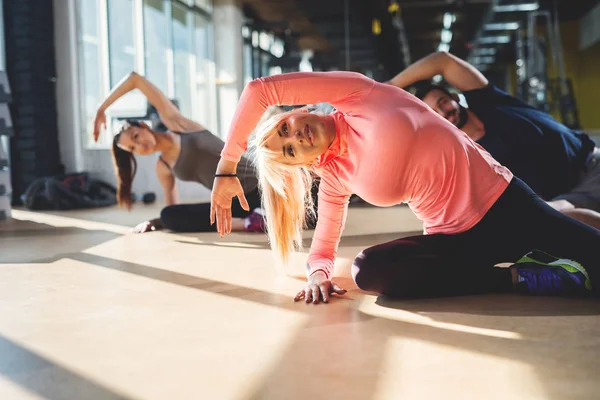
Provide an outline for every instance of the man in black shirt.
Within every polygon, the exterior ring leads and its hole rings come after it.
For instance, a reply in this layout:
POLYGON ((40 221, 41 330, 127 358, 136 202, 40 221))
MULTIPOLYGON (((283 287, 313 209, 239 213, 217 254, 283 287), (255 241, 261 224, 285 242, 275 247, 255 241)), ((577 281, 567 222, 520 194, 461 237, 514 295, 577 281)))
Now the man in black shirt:
POLYGON ((586 134, 569 129, 546 113, 531 106, 492 85, 478 70, 466 62, 448 53, 438 51, 411 65, 387 83, 403 88, 423 80, 430 79, 439 74, 450 84, 462 92, 467 101, 469 109, 458 104, 458 96, 441 86, 431 85, 420 88, 415 94, 435 111, 460 129, 489 152, 497 161, 506 166, 552 206, 562 212, 595 227, 600 229, 600 151, 586 134))

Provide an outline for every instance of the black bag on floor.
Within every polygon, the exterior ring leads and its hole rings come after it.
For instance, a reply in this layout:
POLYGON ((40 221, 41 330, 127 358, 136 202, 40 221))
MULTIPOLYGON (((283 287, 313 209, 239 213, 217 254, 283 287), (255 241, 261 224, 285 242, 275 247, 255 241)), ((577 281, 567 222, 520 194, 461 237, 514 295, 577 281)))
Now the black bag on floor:
POLYGON ((89 178, 88 173, 79 173, 77 174, 71 174, 40 178, 33 181, 25 192, 22 197, 23 202, 26 208, 32 210, 66 210, 102 207, 113 205, 117 203, 116 198, 116 190, 113 186, 101 181, 89 178))

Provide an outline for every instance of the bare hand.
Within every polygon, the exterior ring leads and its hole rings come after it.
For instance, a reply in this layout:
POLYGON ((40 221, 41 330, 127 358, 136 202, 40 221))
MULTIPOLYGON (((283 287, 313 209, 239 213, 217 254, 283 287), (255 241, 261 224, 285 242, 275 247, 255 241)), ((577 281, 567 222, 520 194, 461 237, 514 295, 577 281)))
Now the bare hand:
POLYGON ((156 227, 153 221, 146 221, 139 224, 132 229, 132 232, 137 233, 143 233, 156 230, 156 227))
POLYGON ((232 199, 237 196, 243 209, 249 212, 249 206, 245 197, 243 189, 237 177, 215 177, 211 198, 211 210, 210 217, 211 225, 215 223, 215 217, 217 224, 217 230, 221 237, 231 233, 232 223, 232 216, 231 209, 232 199))
POLYGON ((311 275, 307 283, 306 287, 299 292, 294 299, 294 301, 300 301, 303 297, 307 303, 311 303, 318 304, 321 299, 324 303, 328 303, 329 299, 332 294, 344 295, 347 291, 328 279, 323 271, 318 271, 311 275))
POLYGON ((101 109, 100 108, 97 112, 94 123, 94 129, 93 134, 94 142, 97 142, 100 135, 102 129, 106 129, 106 117, 105 112, 101 109))

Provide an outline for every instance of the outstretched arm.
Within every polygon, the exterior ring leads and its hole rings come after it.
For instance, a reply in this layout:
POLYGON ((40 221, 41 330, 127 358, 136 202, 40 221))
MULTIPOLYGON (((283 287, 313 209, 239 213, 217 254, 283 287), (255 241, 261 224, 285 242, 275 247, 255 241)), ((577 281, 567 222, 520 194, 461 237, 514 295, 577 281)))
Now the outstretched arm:
POLYGON ((307 278, 318 271, 321 271, 330 279, 333 273, 335 260, 340 239, 345 225, 347 214, 350 194, 341 192, 335 185, 330 184, 330 181, 334 181, 335 177, 328 171, 323 171, 323 176, 319 187, 318 202, 318 219, 314 233, 307 264, 307 278))
POLYGON ((124 95, 134 89, 140 90, 148 100, 157 110, 162 121, 169 130, 183 132, 205 129, 201 125, 183 116, 180 112, 164 93, 144 77, 134 72, 132 72, 121 80, 112 90, 105 100, 99 107, 97 114, 94 132, 94 138, 97 142, 100 132, 100 126, 104 121, 103 117, 106 110, 116 101, 124 95))
POLYGON ((295 297, 296 302, 304 297, 306 302, 318 303, 322 299, 326 304, 333 293, 341 295, 347 292, 335 284, 332 280, 335 260, 339 243, 346 219, 350 194, 339 190, 336 186, 330 184, 330 179, 336 179, 332 176, 328 178, 330 172, 324 171, 319 188, 318 205, 318 218, 307 263, 307 269, 306 273, 308 280, 307 284, 295 297))
POLYGON ((447 52, 437 52, 431 54, 412 64, 389 81, 387 83, 401 88, 405 88, 419 81, 430 79, 437 75, 442 75, 449 84, 461 91, 465 91, 483 88, 488 85, 488 81, 483 74, 474 67, 465 61, 447 52))

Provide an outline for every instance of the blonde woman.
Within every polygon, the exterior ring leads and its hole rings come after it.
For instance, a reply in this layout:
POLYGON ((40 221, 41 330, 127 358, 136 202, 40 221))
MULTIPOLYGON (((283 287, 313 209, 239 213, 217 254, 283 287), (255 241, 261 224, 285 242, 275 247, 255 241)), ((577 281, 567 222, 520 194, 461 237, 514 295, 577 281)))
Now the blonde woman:
POLYGON ((445 296, 516 290, 537 295, 588 295, 596 292, 592 285, 600 272, 595 249, 600 245, 600 231, 561 214, 549 206, 465 134, 415 97, 396 87, 378 83, 359 74, 347 72, 294 73, 259 79, 250 83, 243 92, 218 166, 212 193, 211 222, 217 221, 217 231, 223 236, 231 231, 231 202, 236 195, 243 203, 244 192, 236 176, 237 164, 246 149, 251 132, 255 130, 254 155, 271 246, 283 263, 301 243, 302 222, 312 208, 310 193, 312 173, 321 177, 318 199, 318 220, 307 264, 308 283, 294 298, 311 302, 328 301, 332 293, 343 294, 344 290, 331 281, 337 248, 345 221, 349 197, 354 193, 373 205, 384 206, 407 203, 424 224, 426 234, 397 240, 366 249, 357 256, 352 267, 353 277, 359 288, 395 297, 445 296), (268 106, 327 102, 338 110, 328 116, 295 110, 268 119, 255 127, 268 106), (512 268, 494 268, 497 263, 514 262, 512 268))

